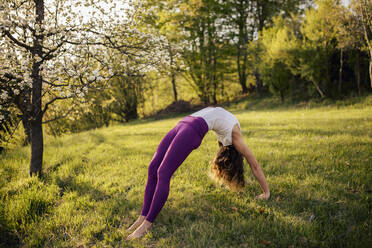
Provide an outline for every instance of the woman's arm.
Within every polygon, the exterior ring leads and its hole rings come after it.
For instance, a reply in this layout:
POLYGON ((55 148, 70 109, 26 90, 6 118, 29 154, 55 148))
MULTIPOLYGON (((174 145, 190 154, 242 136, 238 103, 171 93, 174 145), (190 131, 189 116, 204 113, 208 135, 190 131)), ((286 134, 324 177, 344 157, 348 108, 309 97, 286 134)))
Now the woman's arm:
POLYGON ((238 126, 239 125, 235 125, 232 132, 232 142, 237 151, 239 151, 246 159, 250 166, 252 172, 258 181, 264 193, 259 195, 257 198, 260 199, 268 199, 270 196, 270 190, 263 172, 261 168, 256 159, 249 148, 248 147, 244 142, 244 139, 242 135, 238 126))

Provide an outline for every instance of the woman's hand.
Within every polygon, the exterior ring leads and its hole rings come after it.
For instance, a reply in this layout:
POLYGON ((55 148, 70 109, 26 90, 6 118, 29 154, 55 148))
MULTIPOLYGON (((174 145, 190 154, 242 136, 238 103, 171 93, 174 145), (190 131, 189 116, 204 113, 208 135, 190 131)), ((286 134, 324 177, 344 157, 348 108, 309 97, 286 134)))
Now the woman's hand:
POLYGON ((260 200, 266 200, 270 198, 270 192, 266 192, 268 193, 263 193, 257 196, 256 198, 260 200))

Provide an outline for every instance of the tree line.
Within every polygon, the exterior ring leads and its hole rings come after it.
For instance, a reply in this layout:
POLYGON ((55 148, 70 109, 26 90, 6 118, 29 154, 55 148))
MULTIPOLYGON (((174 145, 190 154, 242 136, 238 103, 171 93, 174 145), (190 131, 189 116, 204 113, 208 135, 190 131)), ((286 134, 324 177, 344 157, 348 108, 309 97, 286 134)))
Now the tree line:
MULTIPOLYGON (((372 68, 371 60, 372 54, 371 40, 372 36, 372 2, 364 0, 353 0, 348 7, 343 5, 341 1, 335 0, 303 1, 296 0, 280 1, 257 1, 239 0, 221 1, 217 0, 199 1, 165 0, 148 3, 153 13, 152 23, 170 42, 172 47, 181 46, 181 61, 188 66, 183 75, 193 86, 197 95, 204 104, 216 103, 222 100, 226 89, 232 82, 239 82, 242 94, 255 89, 260 95, 266 85, 273 94, 279 94, 282 100, 289 97, 292 101, 313 98, 339 98, 352 93, 359 95, 371 90, 372 68)), ((173 76, 178 71, 173 69, 169 75, 173 76)), ((175 92, 174 99, 178 100, 175 92)))

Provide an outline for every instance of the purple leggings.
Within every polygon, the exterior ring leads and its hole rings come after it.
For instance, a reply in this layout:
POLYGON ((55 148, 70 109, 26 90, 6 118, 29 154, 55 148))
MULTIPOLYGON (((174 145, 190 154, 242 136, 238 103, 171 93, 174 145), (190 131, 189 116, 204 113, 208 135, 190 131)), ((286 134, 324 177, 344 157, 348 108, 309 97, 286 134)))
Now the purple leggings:
POLYGON ((204 119, 200 117, 186 116, 170 131, 165 136, 160 143, 148 167, 148 177, 144 197, 144 201, 141 213, 141 215, 146 216, 146 221, 153 222, 163 207, 168 197, 171 176, 193 150, 199 147, 203 138, 208 131, 208 126, 204 119))

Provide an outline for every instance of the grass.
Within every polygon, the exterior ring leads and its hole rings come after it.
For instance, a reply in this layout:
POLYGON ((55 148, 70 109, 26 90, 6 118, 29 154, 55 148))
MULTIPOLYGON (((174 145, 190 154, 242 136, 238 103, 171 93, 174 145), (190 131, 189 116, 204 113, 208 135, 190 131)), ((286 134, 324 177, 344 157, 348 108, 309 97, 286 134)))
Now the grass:
POLYGON ((200 147, 191 154, 173 176, 168 201, 156 220, 154 227, 143 239, 129 242, 124 239, 129 234, 125 230, 137 217, 141 209, 148 164, 161 138, 176 124, 180 117, 158 120, 139 121, 57 138, 48 137, 45 144, 44 175, 42 179, 28 177, 29 146, 11 150, 0 158, 0 246, 49 247, 372 247, 371 199, 372 187, 372 106, 370 97, 362 102, 321 106, 307 106, 264 109, 257 106, 257 102, 239 102, 228 107, 240 120, 246 142, 263 168, 271 189, 272 197, 267 201, 259 201, 254 198, 261 192, 259 186, 247 166, 245 173, 248 184, 243 193, 234 193, 214 184, 208 177, 209 163, 217 149, 215 135, 209 131, 200 147))

